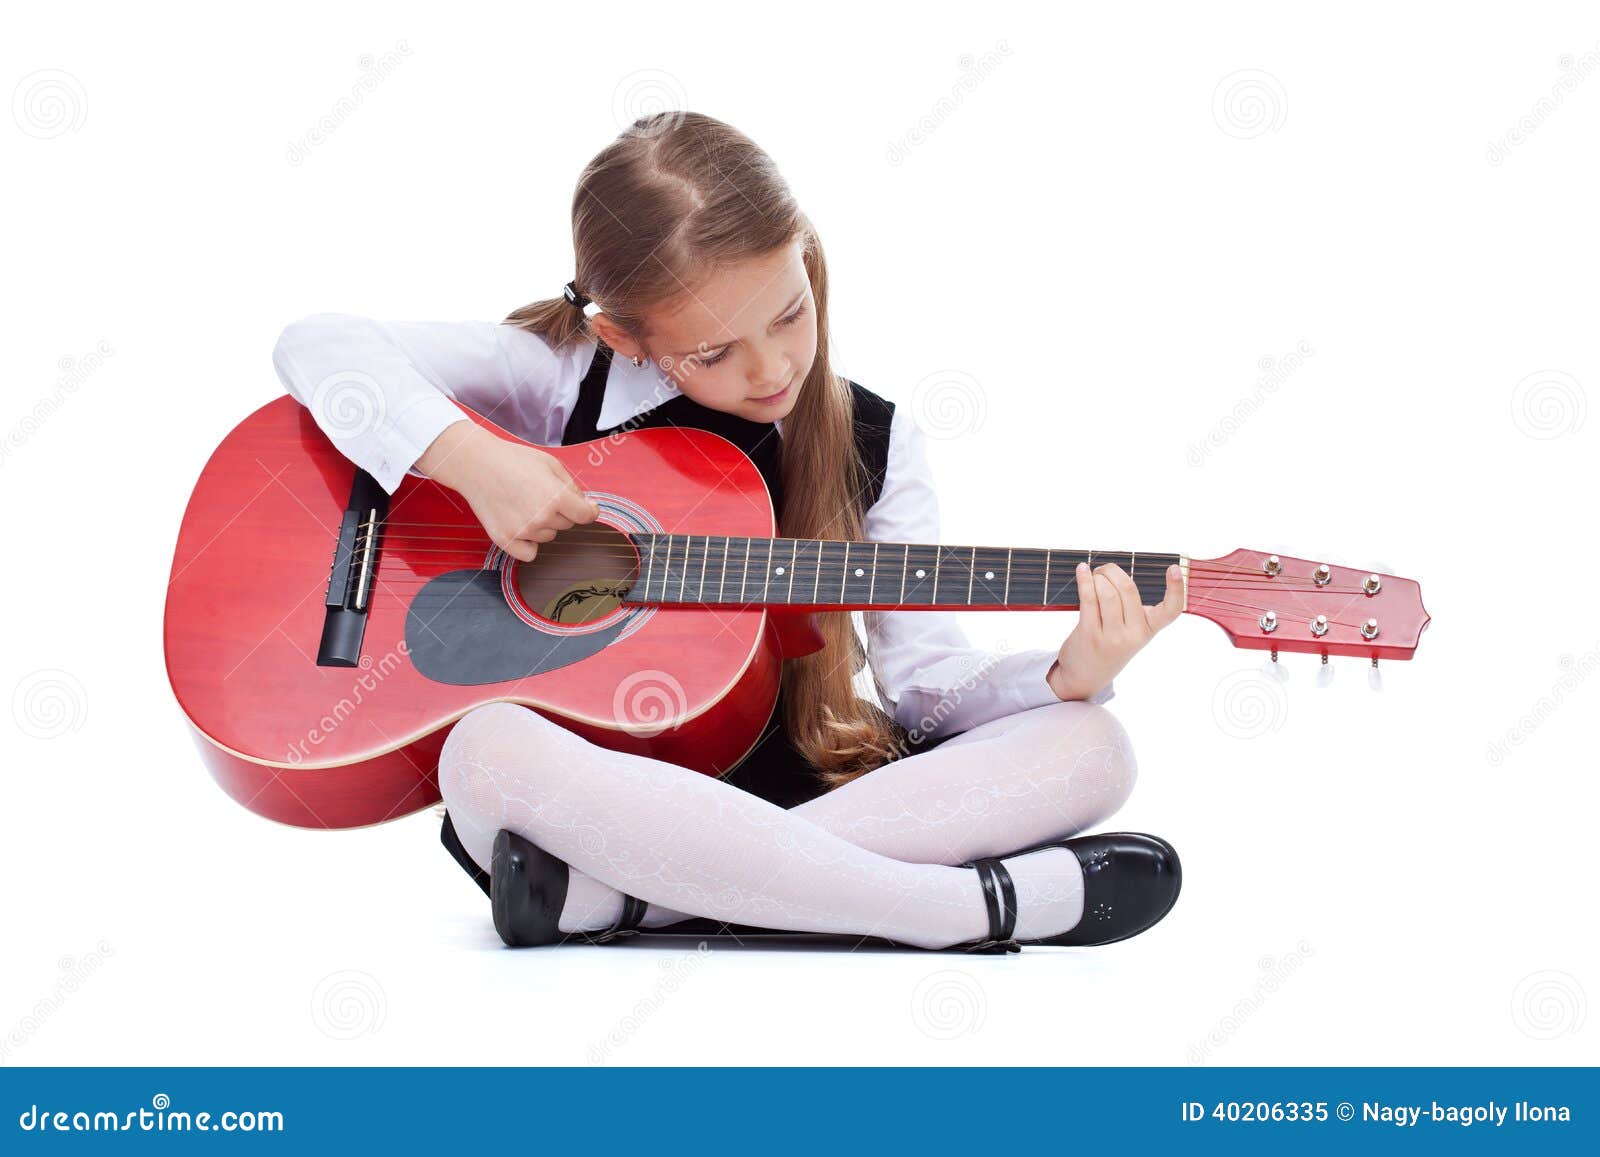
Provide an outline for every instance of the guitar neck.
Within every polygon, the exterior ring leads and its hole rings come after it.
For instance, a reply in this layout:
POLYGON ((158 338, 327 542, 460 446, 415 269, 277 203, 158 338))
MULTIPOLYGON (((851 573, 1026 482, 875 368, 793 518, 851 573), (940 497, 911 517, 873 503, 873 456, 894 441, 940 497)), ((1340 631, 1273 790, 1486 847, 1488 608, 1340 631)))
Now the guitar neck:
POLYGON ((638 579, 623 601, 630 604, 755 605, 838 610, 993 609, 1054 610, 1075 608, 1079 604, 1076 564, 1116 564, 1133 577, 1145 605, 1159 603, 1165 592, 1167 567, 1184 562, 1179 554, 1153 552, 1058 550, 708 535, 628 534, 640 555, 638 579))

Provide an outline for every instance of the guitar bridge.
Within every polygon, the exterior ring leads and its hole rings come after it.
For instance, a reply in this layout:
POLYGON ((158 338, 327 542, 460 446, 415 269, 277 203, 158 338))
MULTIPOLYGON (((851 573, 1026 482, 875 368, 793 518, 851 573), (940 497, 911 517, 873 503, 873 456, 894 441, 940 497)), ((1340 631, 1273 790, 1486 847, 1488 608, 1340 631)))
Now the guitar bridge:
POLYGON ((337 538, 325 600, 326 613, 317 656, 318 666, 358 667, 380 548, 383 524, 388 512, 388 495, 370 474, 357 470, 337 538))

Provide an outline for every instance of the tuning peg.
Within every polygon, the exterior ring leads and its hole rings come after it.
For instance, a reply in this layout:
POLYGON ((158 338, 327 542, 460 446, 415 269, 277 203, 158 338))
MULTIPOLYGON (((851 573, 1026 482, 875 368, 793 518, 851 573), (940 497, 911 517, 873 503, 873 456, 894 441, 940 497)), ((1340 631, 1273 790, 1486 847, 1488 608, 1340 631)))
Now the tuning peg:
POLYGON ((1290 673, 1286 665, 1277 661, 1277 653, 1274 649, 1270 660, 1262 663, 1261 668, 1262 674, 1280 684, 1288 683, 1290 677, 1290 673))
POLYGON ((1330 687, 1333 681, 1334 667, 1329 663, 1327 655, 1323 655, 1317 674, 1315 683, 1318 688, 1325 688, 1330 687))
POLYGON ((1374 691, 1379 692, 1383 691, 1383 681, 1382 674, 1379 668, 1378 660, 1374 658, 1368 670, 1368 680, 1369 688, 1374 691))

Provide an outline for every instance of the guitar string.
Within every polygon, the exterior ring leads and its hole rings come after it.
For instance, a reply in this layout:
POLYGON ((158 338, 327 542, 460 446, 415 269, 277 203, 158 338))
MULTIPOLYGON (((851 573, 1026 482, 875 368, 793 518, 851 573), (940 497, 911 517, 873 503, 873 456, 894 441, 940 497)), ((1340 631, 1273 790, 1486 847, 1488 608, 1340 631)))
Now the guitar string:
MULTIPOLYGON (((1345 587, 1332 584, 1297 586, 1292 578, 1286 582, 1283 575, 1269 575, 1257 569, 1223 564, 1209 560, 1201 562, 1191 561, 1189 568, 1191 583, 1187 609, 1209 608, 1228 613, 1224 608, 1253 615, 1257 607, 1214 597, 1210 592, 1268 589, 1291 594, 1346 594, 1365 593, 1362 587, 1345 587), (1223 577, 1232 581, 1211 583, 1197 591, 1191 587, 1196 577, 1210 578, 1223 577)), ((584 561, 617 558, 636 563, 644 561, 636 547, 617 544, 622 532, 610 529, 573 527, 559 533, 557 541, 539 544, 538 557, 548 561, 555 554, 582 555, 584 561), (581 549, 585 541, 607 544, 604 549, 581 549), (577 550, 565 549, 556 545, 564 539, 577 550)), ((933 552, 936 570, 960 561, 952 557, 956 552, 966 553, 969 578, 976 577, 971 555, 979 551, 1010 554, 1017 550, 1029 551, 1031 557, 1011 558, 1005 567, 1011 579, 1021 577, 1023 581, 1044 576, 1057 559, 1039 560, 1036 555, 1046 548, 1016 548, 972 547, 948 544, 874 544, 878 546, 910 546, 922 552, 933 552), (945 559, 938 559, 938 551, 948 552, 945 559)), ((471 530, 465 524, 427 523, 383 523, 380 544, 394 545, 399 542, 461 542, 461 547, 403 547, 406 554, 425 553, 476 559, 494 547, 490 539, 455 535, 394 534, 396 528, 415 526, 434 526, 460 531, 471 530)), ((809 544, 834 542, 846 546, 846 540, 773 538, 774 542, 798 542, 806 544, 806 554, 791 554, 795 577, 803 584, 808 577, 816 586, 824 580, 845 584, 850 568, 822 559, 819 545, 817 553, 818 568, 803 569, 803 564, 810 560, 809 544)), ((677 602, 643 600, 629 605, 703 606, 732 608, 797 604, 706 600, 677 602)), ((724 538, 723 555, 713 558, 708 553, 700 559, 702 588, 711 568, 733 560, 734 554, 725 550, 729 540, 748 536, 708 535, 705 539, 724 538)), ((1072 562, 1092 560, 1094 553, 1110 555, 1124 554, 1129 556, 1131 568, 1138 578, 1138 552, 1061 550, 1050 548, 1047 554, 1083 555, 1085 559, 1072 562)), ((378 577, 388 588, 395 586, 394 568, 406 566, 404 557, 389 556, 386 560, 381 556, 378 577), (384 561, 391 563, 386 576, 381 565, 384 561)), ((904 607, 952 608, 965 606, 994 607, 1006 604, 975 604, 971 603, 927 604, 898 603, 892 605, 904 607)), ((400 582, 432 583, 438 577, 418 574, 411 571, 400 582)), ((1177 563, 1179 556, 1151 553, 1146 559, 1173 558, 1173 563, 1160 563, 1163 570, 1177 563)), ((545 579, 578 578, 578 573, 564 575, 546 568, 545 579)), ((1353 627, 1359 625, 1338 618, 1329 618, 1330 625, 1353 627)), ((368 536, 365 532, 358 537, 358 549, 363 549, 368 536)), ((1072 609, 1080 604, 1050 604, 1061 609, 1072 609)), ((479 567, 480 573, 501 573, 496 569, 479 567)), ((693 534, 671 535, 682 538, 692 544, 693 534)), ((747 558, 740 558, 742 577, 748 573, 744 566, 747 558)), ((1141 596, 1160 596, 1155 592, 1141 591, 1141 596)), ((481 601, 503 604, 503 599, 486 599, 481 601)), ((847 542, 852 546, 866 544, 866 540, 847 542)), ((459 602, 460 593, 458 589, 451 596, 459 602)), ((670 587, 670 572, 663 587, 670 587)), ((828 603, 798 605, 833 606, 828 603)), ((760 538, 748 537, 749 542, 758 542, 760 538)), ((774 565, 769 554, 766 565, 774 565)), ((442 565, 442 559, 429 560, 442 565)))
MULTIPOLYGON (((685 565, 744 568, 747 562, 760 562, 761 566, 787 566, 810 573, 820 564, 825 573, 841 573, 848 570, 871 570, 873 565, 864 550, 861 560, 809 550, 794 551, 742 552, 737 549, 707 553, 694 551, 686 561, 681 551, 669 558, 674 569, 685 565)), ((1034 577, 1052 569, 1068 580, 1080 560, 1013 558, 1009 561, 951 553, 937 557, 929 550, 900 557, 878 559, 875 565, 880 573, 890 573, 912 565, 945 571, 989 571, 1034 577)), ((536 543, 538 557, 583 557, 598 560, 619 560, 648 564, 651 554, 626 548, 584 547, 558 540, 536 543)), ((1316 585, 1310 578, 1283 577, 1265 582, 1190 565, 1188 572, 1191 578, 1217 579, 1229 585, 1330 590, 1357 590, 1337 582, 1316 585)), ((456 546, 402 546, 387 540, 379 544, 395 550, 380 555, 380 561, 423 555, 444 555, 464 558, 481 557, 497 547, 489 540, 456 546)), ((1180 564, 1142 557, 1123 569, 1146 577, 1180 564)), ((665 565, 669 560, 664 553, 658 559, 665 565)))
MULTIPOLYGON (((720 538, 785 541, 819 542, 856 545, 869 544, 875 540, 796 539, 785 535, 767 536, 724 535, 719 533, 675 532, 664 533, 629 531, 588 523, 557 532, 564 537, 594 536, 597 540, 612 541, 637 535, 641 537, 720 538)), ((911 546, 939 546, 947 549, 966 550, 1049 550, 1064 554, 1148 554, 1154 557, 1179 557, 1178 553, 1157 551, 1101 550, 1088 551, 1070 548, 1004 547, 967 544, 916 544, 911 546)), ((437 527, 466 533, 472 542, 480 540, 475 527, 467 522, 451 523, 424 523, 392 522, 385 520, 380 524, 385 532, 384 537, 407 537, 412 538, 439 537, 451 539, 456 536, 427 536, 417 535, 395 536, 388 533, 397 528, 422 527, 437 527)), ((1256 567, 1230 566, 1219 560, 1191 560, 1192 565, 1208 565, 1217 570, 1263 578, 1272 578, 1256 567)))
MULTIPOLYGON (((425 608, 436 600, 442 607, 480 607, 503 608, 505 603, 502 597, 481 592, 464 593, 457 590, 448 593, 440 591, 433 599, 416 599, 412 602, 425 608)), ((619 605, 630 607, 664 606, 678 608, 694 608, 721 609, 730 612, 757 610, 772 604, 754 603, 659 603, 651 601, 631 602, 619 600, 619 605)), ((1336 639, 1328 640, 1315 638, 1307 639, 1290 633, 1272 640, 1283 644, 1286 650, 1295 645, 1314 647, 1320 642, 1341 642, 1336 639)), ((906 604, 903 608, 904 613, 918 613, 923 610, 933 611, 959 609, 959 605, 906 604)), ((1358 632, 1361 623, 1333 617, 1328 619, 1330 627, 1342 627, 1358 632)), ((1234 604, 1211 604, 1198 606, 1193 602, 1185 609, 1187 614, 1234 604)), ((1075 604, 1070 606, 1052 607, 1051 610, 1078 610, 1075 604)), ((1199 600, 1204 605, 1208 600, 1199 600)), ((1254 608, 1245 608, 1253 613, 1254 608)))
MULTIPOLYGON (((679 538, 748 539, 752 541, 817 542, 841 545, 868 545, 881 540, 836 540, 828 538, 797 538, 783 535, 727 535, 719 533, 626 531, 605 525, 578 525, 557 532, 561 537, 612 542, 622 539, 679 538)), ((385 538, 401 537, 418 540, 431 538, 452 541, 480 541, 488 537, 472 523, 400 523, 384 521, 380 523, 385 538), (461 533, 451 535, 395 535, 394 530, 411 526, 437 526, 461 533)), ((1159 551, 1134 551, 1125 549, 1085 550, 1074 548, 1007 547, 978 544, 912 544, 912 546, 938 546, 946 549, 999 551, 1014 550, 1042 551, 1047 549, 1061 554, 1149 555, 1153 557, 1179 557, 1179 553, 1159 551)), ((1259 568, 1229 565, 1220 559, 1190 559, 1193 565, 1206 565, 1218 570, 1264 578, 1273 578, 1259 568)), ((329 536, 336 536, 338 532, 324 527, 329 536)))
MULTIPOLYGON (((1244 611, 1244 617, 1253 618, 1259 608, 1243 604, 1232 603, 1225 600, 1200 599, 1189 601, 1190 605, 1185 609, 1192 611, 1197 603, 1202 603, 1214 608, 1226 607, 1236 611, 1244 611)), ((1335 616, 1328 616, 1328 623, 1332 626, 1341 626, 1358 628, 1367 620, 1353 621, 1339 618, 1335 616)), ((1300 621, 1279 619, 1280 627, 1284 622, 1300 621)))
MULTIPOLYGON (((1088 551, 1060 548, 966 546, 957 544, 922 544, 886 543, 873 540, 845 540, 773 538, 750 537, 752 543, 765 541, 807 544, 801 558, 809 558, 809 545, 817 543, 845 546, 910 547, 923 552, 941 550, 952 556, 958 554, 969 555, 974 551, 995 554, 1026 554, 1020 558, 1013 558, 1011 565, 1014 572, 1020 567, 1045 565, 1037 556, 1042 553, 1067 556, 1064 560, 1050 559, 1051 566, 1061 560, 1076 565, 1073 555, 1128 555, 1136 567, 1141 555, 1147 563, 1159 559, 1174 559, 1172 563, 1160 562, 1162 567, 1178 564, 1179 555, 1162 552, 1088 551)), ((1189 564, 1190 575, 1222 575, 1265 586, 1283 586, 1296 581, 1296 575, 1268 575, 1256 569, 1217 565, 1209 560, 1191 560, 1189 564)), ((401 535, 385 533, 380 536, 380 544, 389 545, 399 542, 431 542, 460 543, 462 553, 470 553, 475 549, 489 550, 494 544, 488 537, 428 536, 401 535)), ((571 530, 558 533, 557 539, 538 544, 543 552, 586 541, 602 544, 618 557, 641 558, 638 548, 617 543, 617 536, 608 535, 592 540, 577 539, 571 530)), ((746 536, 705 535, 673 535, 690 541, 695 538, 725 539, 718 550, 724 550, 728 541, 743 540, 746 536)), ((358 548, 365 546, 367 535, 361 535, 357 541, 358 548)), ((1348 589, 1330 584, 1322 584, 1319 589, 1348 589)), ((410 547, 411 552, 444 548, 410 547)), ((945 563, 966 561, 949 557, 945 563)), ((997 558, 993 566, 1004 566, 997 558)), ((729 559, 738 553, 736 546, 729 559)), ((713 560, 721 560, 720 552, 713 560)))
MULTIPOLYGON (((762 541, 769 538, 773 541, 815 543, 838 545, 870 545, 877 540, 796 539, 789 536, 753 536, 673 532, 669 534, 649 534, 587 526, 576 526, 556 533, 562 538, 615 544, 619 538, 630 538, 636 534, 643 538, 664 537, 762 541)), ((474 543, 490 541, 472 533, 472 527, 465 523, 400 523, 384 522, 382 539, 387 541, 392 539, 454 541, 474 543), (469 533, 465 535, 395 535, 393 529, 410 526, 436 526, 469 533)), ((1005 547, 964 544, 913 544, 909 545, 926 549, 937 548, 954 551, 987 551, 1001 553, 1012 551, 1048 552, 1066 555, 1122 555, 1179 558, 1177 553, 1118 550, 1083 550, 1071 548, 1005 547)), ((1228 573, 1266 581, 1275 581, 1283 576, 1268 575, 1257 567, 1229 566, 1218 560, 1191 560, 1191 569, 1204 568, 1217 573, 1228 573)), ((878 545, 904 546, 904 543, 879 543, 878 545)), ((331 537, 337 532, 328 531, 331 537)))
MULTIPOLYGON (((773 599, 763 600, 688 598, 677 600, 664 597, 633 600, 628 605, 656 605, 686 607, 725 607, 802 605, 845 608, 863 603, 868 600, 851 600, 838 604, 826 602, 799 602, 792 604, 773 599)), ((1260 608, 1250 604, 1239 603, 1205 594, 1189 597, 1185 610, 1192 611, 1203 606, 1224 612, 1240 612, 1246 617, 1253 617, 1260 608)), ((964 607, 998 609, 1008 604, 936 603, 920 603, 908 601, 881 605, 886 609, 958 609, 964 607)), ((1081 605, 1074 602, 1041 607, 1037 604, 1009 603, 1014 610, 1025 606, 1031 609, 1070 610, 1081 605)), ((1330 624, 1357 628, 1363 623, 1340 618, 1337 614, 1328 618, 1330 624)), ((499 570, 480 570, 475 573, 500 575, 499 570)), ((440 576, 425 579, 417 575, 416 580, 426 584, 440 576)), ((386 579, 384 586, 392 589, 396 584, 386 579)), ((1154 592, 1140 591, 1141 595, 1154 597, 1154 592)), ((496 598, 491 601, 503 604, 503 599, 496 598)))
MULTIPOLYGON (((1286 594, 1325 595, 1366 595, 1363 588, 1330 584, 1322 586, 1279 583, 1268 586, 1241 582, 1194 583, 1191 575, 1190 594, 1195 596, 1214 591, 1272 591, 1286 594)), ((853 579, 868 581, 868 572, 856 575, 855 568, 828 565, 819 569, 806 566, 803 561, 793 568, 794 581, 800 583, 841 582, 853 579)), ((539 569, 552 573, 569 573, 554 568, 603 561, 590 552, 563 553, 542 548, 532 564, 518 562, 521 566, 549 564, 539 569)), ((432 573, 436 575, 454 570, 473 569, 499 571, 499 567, 452 566, 447 559, 459 558, 463 564, 482 561, 483 552, 473 553, 429 550, 412 553, 442 554, 447 557, 421 560, 424 564, 443 568, 432 573)), ((716 559, 707 566, 686 570, 676 563, 666 572, 667 586, 676 578, 680 583, 694 580, 705 581, 714 573, 721 577, 722 568, 716 559)), ((424 577, 407 558, 390 556, 379 561, 378 573, 400 573, 424 577)), ((969 566, 952 573, 947 565, 941 569, 940 579, 959 582, 967 575, 969 583, 1000 584, 1001 578, 978 580, 969 566)), ((1010 577, 1012 582, 1032 583, 1044 579, 1044 570, 1037 568, 1020 568, 1013 566, 1010 577)), ((728 572, 748 582, 748 575, 741 561, 728 572)), ((589 575, 595 578, 638 578, 638 567, 626 575, 589 575)), ((1142 572, 1133 579, 1152 583, 1163 576, 1142 572)), ((1050 584, 1058 589, 1075 584, 1075 577, 1050 584)), ((766 575, 764 564, 758 575, 766 575)), ((928 582, 926 577, 916 582, 928 582)))
MULTIPOLYGON (((1213 583, 1206 589, 1234 589, 1257 588, 1309 593, 1365 593, 1364 588, 1354 588, 1330 583, 1321 585, 1297 586, 1294 579, 1268 575, 1247 568, 1190 562, 1190 581, 1197 577, 1228 576, 1234 580, 1229 583, 1213 583)), ((993 552, 1027 550, 1032 557, 1012 558, 1009 567, 1010 576, 1027 581, 1040 575, 1040 567, 1054 566, 1057 560, 1038 561, 1037 554, 1042 548, 1018 548, 968 547, 945 544, 910 544, 923 552, 943 550, 948 555, 943 559, 932 559, 938 569, 966 562, 968 571, 974 569, 970 555, 975 551, 993 552), (959 552, 970 556, 964 560, 955 557, 959 552)), ((633 547, 615 545, 616 536, 608 533, 601 537, 610 545, 605 549, 573 550, 574 531, 566 531, 555 541, 539 544, 539 557, 549 559, 552 555, 578 553, 589 559, 618 558, 633 562, 644 561, 633 547), (563 539, 567 540, 568 546, 560 545, 563 539)), ((460 548, 422 547, 404 547, 405 554, 429 553, 474 558, 489 551, 493 544, 487 539, 471 539, 448 536, 416 536, 384 534, 379 541, 394 546, 397 542, 414 541, 463 542, 460 548)), ((823 579, 844 579, 848 567, 819 557, 823 565, 819 571, 802 567, 813 559, 809 549, 798 556, 791 552, 795 571, 803 580, 809 574, 815 583, 823 579)), ((738 550, 726 552, 726 536, 713 536, 725 539, 724 551, 716 557, 702 556, 700 565, 715 567, 721 562, 732 561, 738 550)), ((1130 568, 1139 573, 1137 552, 1102 552, 1108 554, 1127 553, 1130 557, 1130 568)), ((1091 559, 1094 552, 1067 550, 1052 550, 1047 553, 1068 555, 1082 554, 1091 559)), ((770 541, 813 543, 834 541, 809 539, 800 540, 775 538, 770 541)), ((1180 556, 1152 554, 1146 559, 1173 558, 1180 556)), ((364 534, 358 542, 358 549, 364 549, 366 538, 364 534)), ((403 562, 391 556, 379 561, 403 562)), ((866 545, 852 540, 848 545, 866 545)), ((1160 563, 1163 568, 1177 563, 1160 563)), ((1006 569, 999 561, 993 563, 1006 569)), ((909 544, 889 544, 903 547, 909 544)), ((752 537, 751 542, 762 541, 752 537)), ((746 559, 740 558, 741 567, 746 559)))
MULTIPOLYGON (((1189 593, 1191 599, 1212 592, 1280 592, 1286 595, 1334 595, 1365 596, 1366 592, 1359 587, 1276 584, 1269 586, 1234 582, 1197 585, 1191 581, 1189 593)), ((476 570, 499 573, 501 568, 465 565, 481 561, 481 554, 460 554, 461 565, 452 566, 448 560, 449 552, 429 552, 446 554, 447 558, 429 558, 424 563, 441 569, 425 573, 403 558, 392 557, 380 561, 377 571, 380 577, 399 575, 411 580, 424 581, 458 570, 476 570)), ((594 575, 591 568, 573 569, 595 559, 593 555, 579 557, 541 549, 535 561, 548 563, 533 578, 582 577, 597 579, 638 579, 638 568, 625 575, 594 575)), ((802 584, 846 584, 852 579, 870 582, 866 575, 856 575, 852 569, 829 566, 819 570, 797 565, 793 581, 802 584)), ((665 585, 670 588, 676 578, 681 585, 693 580, 703 583, 716 573, 720 582, 725 582, 717 562, 713 561, 708 569, 686 571, 676 567, 666 572, 665 585)), ((1044 571, 1012 568, 1011 582, 1026 584, 1042 580, 1044 571)), ((969 574, 969 583, 1001 583, 1000 578, 975 580, 967 569, 951 575, 946 569, 939 578, 960 583, 963 573, 969 574)), ((1158 576, 1143 573, 1135 577, 1135 582, 1153 583, 1158 576)), ((1075 584, 1075 578, 1051 585, 1059 590, 1075 584)), ((737 573, 742 581, 750 581, 741 561, 737 573)))
MULTIPOLYGON (((908 544, 880 542, 876 540, 837 540, 825 538, 797 538, 782 535, 768 536, 725 535, 720 533, 677 532, 663 533, 631 531, 580 525, 556 532, 561 538, 616 543, 618 539, 649 538, 715 539, 817 543, 837 545, 882 545, 903 546, 908 544)), ((487 536, 466 523, 396 523, 384 521, 381 525, 384 539, 402 538, 419 541, 426 539, 471 542, 489 541, 487 536), (397 528, 410 526, 438 526, 461 532, 455 535, 397 535, 392 532, 397 528)), ((1061 554, 1143 555, 1178 558, 1176 552, 1024 547, 1005 547, 975 544, 911 544, 915 547, 968 551, 1048 551, 1061 554)), ((1190 559, 1191 566, 1208 568, 1217 571, 1270 580, 1281 576, 1268 575, 1259 568, 1229 565, 1214 559, 1190 559)), ((324 529, 332 538, 338 532, 324 529)), ((1343 567, 1349 571, 1361 568, 1343 567)))
MULTIPOLYGON (((1224 575, 1229 581, 1207 585, 1229 589, 1260 589, 1266 591, 1347 592, 1366 592, 1362 587, 1341 586, 1337 583, 1316 584, 1312 579, 1280 578, 1232 578, 1236 572, 1189 565, 1190 579, 1224 575)), ((597 558, 625 558, 631 562, 648 563, 648 556, 623 547, 604 549, 565 546, 558 541, 539 542, 538 557, 546 558, 551 556, 597 558)), ((401 562, 411 555, 439 554, 462 558, 476 558, 494 548, 493 541, 472 546, 452 547, 405 547, 400 555, 380 555, 379 562, 401 562)), ((1033 558, 1013 558, 1010 567, 1011 575, 1035 578, 1057 561, 1046 563, 1033 558)), ((859 570, 855 562, 845 563, 824 557, 822 574, 842 574, 849 570, 859 570)), ((813 563, 817 556, 809 552, 798 552, 789 564, 799 571, 805 568, 805 574, 814 573, 813 563)), ((968 558, 947 557, 935 561, 943 571, 957 564, 957 570, 976 570, 968 558)), ((721 566, 723 554, 699 556, 696 565, 721 566)), ((726 562, 743 566, 746 559, 736 550, 726 553, 726 562)), ((763 565, 783 565, 781 554, 776 552, 763 559, 763 565)), ((996 560, 991 566, 980 563, 982 570, 1006 570, 1006 564, 996 560)), ((1146 566, 1134 565, 1132 569, 1143 576, 1151 576, 1146 566)), ((887 574, 897 568, 885 562, 878 563, 887 574)), ((1163 571, 1179 563, 1159 563, 1163 571)), ((682 566, 682 558, 675 558, 670 565, 682 566)), ((916 560, 932 566, 935 560, 916 560)), ((384 541, 380 546, 392 546, 392 542, 384 541)))
MULTIPOLYGON (((1111 550, 1082 550, 1066 548, 1010 547, 958 544, 887 543, 876 540, 841 540, 779 536, 710 535, 684 532, 670 535, 639 535, 639 539, 669 538, 676 540, 695 540, 698 547, 707 539, 729 542, 775 542, 860 547, 876 545, 898 547, 909 545, 915 549, 938 549, 967 552, 976 551, 1000 554, 1011 552, 1051 553, 1061 555, 1103 555, 1178 559, 1180 555, 1170 552, 1111 550)), ((491 542, 486 534, 430 535, 395 533, 390 527, 383 527, 379 536, 381 541, 439 542, 473 544, 491 542)), ((584 534, 580 527, 556 531, 556 541, 622 546, 625 540, 641 544, 619 533, 584 534)), ((365 541, 368 536, 364 529, 358 536, 358 541, 365 541)), ((338 537, 334 532, 328 531, 330 539, 338 537)))
MULTIPOLYGON (((1049 559, 1050 564, 1066 561, 1075 564, 1095 555, 1128 554, 1132 565, 1164 559, 1174 560, 1157 564, 1163 567, 1179 564, 1180 555, 1158 552, 1084 551, 1060 548, 1013 547, 973 547, 951 544, 890 543, 873 540, 827 540, 754 537, 747 542, 801 543, 806 546, 799 557, 810 558, 810 544, 887 548, 893 549, 909 546, 914 550, 925 552, 940 550, 951 556, 958 554, 969 555, 974 551, 997 555, 1010 553, 1014 556, 1011 567, 1043 565, 1047 560, 1037 557, 1044 553, 1067 556, 1065 560, 1049 559), (1072 560, 1072 555, 1086 555, 1085 559, 1072 560)), ((1274 576, 1243 568, 1216 566, 1205 560, 1189 560, 1190 574, 1223 575, 1268 585, 1282 585, 1296 581, 1296 576, 1281 574, 1274 576)), ((386 534, 380 536, 380 545, 391 545, 398 542, 429 542, 460 543, 462 552, 467 553, 480 548, 486 551, 495 545, 488 537, 417 536, 386 534)), ((601 540, 593 540, 604 550, 621 557, 643 557, 638 547, 620 544, 610 536, 601 540)), ((577 545, 584 540, 575 540, 569 532, 559 532, 557 538, 538 544, 542 552, 577 545)), ((711 557, 718 561, 725 552, 730 559, 740 555, 737 546, 728 552, 728 543, 745 537, 716 535, 709 537, 728 540, 717 545, 718 553, 711 557)), ((357 539, 357 547, 364 547, 368 537, 364 535, 357 539)), ((699 549, 705 558, 705 547, 691 545, 690 549, 699 549)), ((413 551, 444 548, 411 547, 413 551)), ((992 565, 1003 567, 1004 563, 995 558, 992 565)), ((684 540, 708 537, 683 535, 684 540)), ((949 557, 946 562, 968 560, 949 557)))

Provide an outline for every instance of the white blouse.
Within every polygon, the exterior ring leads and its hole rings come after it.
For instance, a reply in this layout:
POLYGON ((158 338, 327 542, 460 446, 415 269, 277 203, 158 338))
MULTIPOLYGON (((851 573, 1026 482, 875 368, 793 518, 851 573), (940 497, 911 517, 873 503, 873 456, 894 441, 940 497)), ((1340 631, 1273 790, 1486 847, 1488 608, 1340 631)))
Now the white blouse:
MULTIPOLYGON (((484 322, 384 322, 348 315, 317 313, 286 326, 273 351, 274 367, 287 390, 305 406, 341 452, 392 494, 436 436, 463 416, 452 398, 531 444, 558 446, 597 347, 583 342, 557 353, 541 338, 515 326, 484 322)), ((952 611, 864 611, 869 665, 880 702, 904 727, 932 738, 962 732, 990 720, 1058 701, 1045 677, 1057 653, 1051 648, 999 654, 972 648, 952 611)), ((901 404, 892 417, 886 474, 880 497, 866 513, 863 532, 869 541, 939 543, 939 507, 920 430, 901 404)), ((620 356, 613 361, 597 424, 609 429, 681 392, 670 378, 648 361, 637 367, 620 356)), ((1092 700, 1101 703, 1112 696, 1109 686, 1092 700)), ((784 420, 775 423, 781 439, 784 420)))

